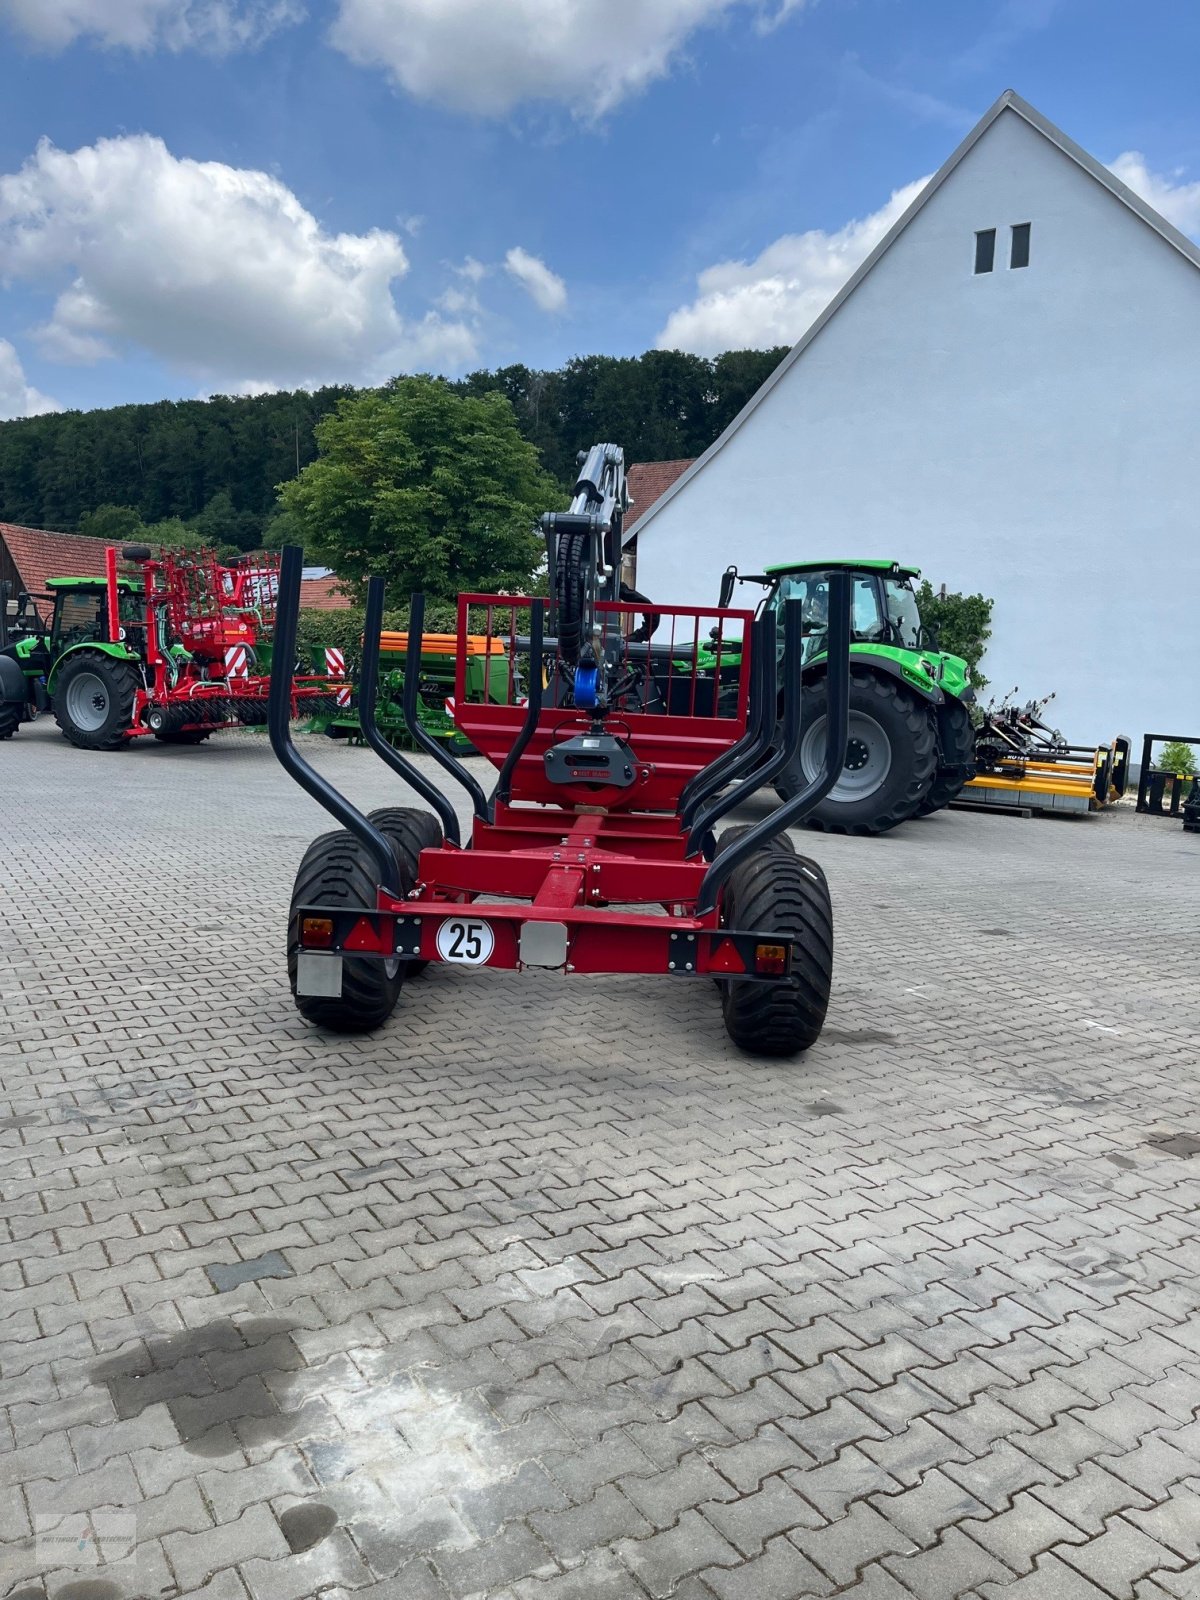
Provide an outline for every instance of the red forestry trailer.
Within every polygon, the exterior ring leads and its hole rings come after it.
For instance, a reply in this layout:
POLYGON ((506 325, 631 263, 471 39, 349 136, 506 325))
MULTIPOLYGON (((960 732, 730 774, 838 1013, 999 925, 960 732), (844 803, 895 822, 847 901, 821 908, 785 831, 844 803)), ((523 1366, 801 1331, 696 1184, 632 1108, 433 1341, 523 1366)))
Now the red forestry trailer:
MULTIPOLYGON (((627 500, 620 449, 603 444, 587 454, 571 511, 544 517, 554 583, 553 599, 465 594, 458 599, 458 673, 453 715, 463 734, 499 771, 492 793, 422 728, 417 711, 424 596, 411 599, 404 711, 409 736, 468 797, 473 817, 466 831, 444 789, 384 740, 374 719, 384 582, 373 578, 368 590, 359 715, 365 740, 426 804, 361 813, 302 758, 289 736, 290 684, 279 669, 272 677, 269 729, 279 762, 340 824, 311 844, 297 872, 289 915, 288 972, 297 1009, 314 1024, 341 1032, 369 1032, 391 1015, 405 980, 435 961, 456 967, 584 973, 644 973, 717 979, 728 1035, 751 1053, 790 1057, 813 1043, 821 1031, 831 989, 832 923, 828 885, 818 864, 795 853, 787 834, 832 788, 846 755, 851 585, 839 574, 831 582, 827 736, 823 768, 801 792, 756 824, 715 832, 716 824, 792 760, 800 742, 800 696, 790 697, 779 718, 775 617, 731 609, 660 606, 619 598, 620 518, 627 500), (471 633, 504 643, 488 660, 509 676, 505 694, 467 693, 465 645, 471 633), (707 666, 735 634, 745 642, 728 669, 707 666)), ((290 546, 283 551, 276 635, 279 662, 293 658, 303 552, 290 546)), ((797 600, 784 608, 784 665, 800 663, 801 619, 797 600)))

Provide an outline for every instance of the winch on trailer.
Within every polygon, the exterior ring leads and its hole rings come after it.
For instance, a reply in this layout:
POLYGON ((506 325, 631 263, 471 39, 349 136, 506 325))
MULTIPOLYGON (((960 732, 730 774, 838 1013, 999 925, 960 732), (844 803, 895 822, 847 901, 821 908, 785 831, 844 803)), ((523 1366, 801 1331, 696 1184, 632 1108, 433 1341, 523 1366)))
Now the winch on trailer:
MULTIPOLYGON (((791 697, 781 719, 775 686, 777 625, 782 625, 784 662, 798 664, 802 645, 800 605, 793 601, 755 621, 745 610, 656 606, 651 628, 644 601, 619 598, 620 520, 627 502, 622 452, 601 444, 584 457, 571 512, 546 520, 553 593, 550 599, 466 594, 457 602, 460 645, 472 630, 503 642, 508 672, 522 672, 528 696, 479 697, 467 693, 464 648, 459 650, 453 716, 464 736, 499 770, 492 794, 422 726, 416 710, 425 600, 415 594, 410 611, 404 705, 408 735, 467 796, 473 816, 466 834, 445 791, 383 738, 375 717, 384 583, 369 583, 358 712, 364 739, 430 808, 386 807, 364 816, 298 753, 288 727, 289 686, 281 670, 271 680, 270 733, 280 763, 341 825, 312 843, 297 872, 289 915, 288 970, 296 1006, 314 1024, 349 1033, 374 1029, 391 1015, 405 981, 431 961, 460 967, 709 976, 720 984, 726 1029, 736 1043, 758 1054, 792 1056, 817 1040, 828 1005, 832 962, 832 917, 827 883, 819 865, 796 854, 786 834, 832 787, 845 757, 851 584, 841 573, 831 579, 824 760, 804 789, 757 824, 715 832, 717 823, 794 759, 801 735, 799 697, 791 697), (704 645, 732 629, 743 637, 736 682, 718 688, 701 664, 704 645)), ((292 659, 303 556, 292 546, 283 552, 277 626, 277 662, 292 659)))

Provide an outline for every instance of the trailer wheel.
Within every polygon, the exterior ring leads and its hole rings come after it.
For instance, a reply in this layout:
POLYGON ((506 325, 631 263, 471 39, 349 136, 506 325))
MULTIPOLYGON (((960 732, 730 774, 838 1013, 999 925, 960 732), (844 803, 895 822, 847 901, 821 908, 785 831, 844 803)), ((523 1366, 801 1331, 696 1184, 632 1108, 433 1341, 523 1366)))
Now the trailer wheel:
POLYGON ((403 962, 343 956, 342 961, 342 993, 338 997, 302 995, 296 992, 299 931, 299 911, 302 906, 348 906, 373 907, 376 903, 376 874, 374 865, 352 834, 342 829, 319 836, 307 849, 296 875, 289 914, 287 963, 289 982, 297 1009, 310 1022, 338 1033, 366 1033, 380 1026, 395 1009, 404 978, 403 962))
POLYGON ((788 935, 796 939, 791 978, 777 982, 728 981, 723 987, 723 1013, 727 1034, 737 1046, 755 1055, 790 1058, 812 1045, 821 1033, 830 997, 833 941, 832 910, 827 880, 819 866, 807 858, 778 850, 757 852, 735 869, 725 889, 723 924, 744 930, 788 935))
MULTIPOLYGON (((713 856, 714 860, 750 831, 755 824, 743 824, 724 829, 717 839, 713 856)), ((795 855, 795 846, 786 832, 780 832, 758 848, 768 851, 781 851, 795 855)))
POLYGON ((69 657, 59 673, 51 701, 55 719, 66 738, 78 748, 90 750, 114 750, 128 743, 126 735, 131 725, 134 698, 139 685, 138 674, 129 662, 89 650, 69 657))
MULTIPOLYGON (((443 833, 439 820, 431 813, 416 808, 384 807, 370 812, 367 817, 389 840, 395 850, 401 869, 403 887, 407 893, 417 882, 419 858, 422 849, 439 847, 443 842, 443 833)), ((430 963, 420 960, 411 960, 404 963, 406 976, 413 977, 423 972, 430 963)))
POLYGON ((957 698, 949 697, 939 710, 938 721, 939 751, 938 764, 931 788, 914 813, 918 817, 929 815, 943 808, 956 798, 969 780, 975 776, 974 751, 975 735, 967 707, 957 698))
MULTIPOLYGON (((862 835, 884 833, 914 814, 929 790, 937 762, 936 728, 931 708, 905 691, 895 679, 881 674, 853 673, 849 699, 849 733, 845 767, 833 789, 807 819, 807 825, 828 832, 862 835)), ((826 717, 826 685, 820 680, 802 688, 802 735, 798 757, 778 775, 774 786, 782 800, 792 799, 819 769, 824 746, 826 717)))

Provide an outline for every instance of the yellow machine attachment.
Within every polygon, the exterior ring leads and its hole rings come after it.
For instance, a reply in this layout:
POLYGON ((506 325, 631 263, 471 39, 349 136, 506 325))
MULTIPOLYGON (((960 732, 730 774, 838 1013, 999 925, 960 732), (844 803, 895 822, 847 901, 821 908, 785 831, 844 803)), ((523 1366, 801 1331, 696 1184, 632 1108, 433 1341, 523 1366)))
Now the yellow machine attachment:
POLYGON ((1004 757, 969 781, 961 793, 960 803, 1004 808, 1087 813, 1099 810, 1119 800, 1126 791, 1131 740, 1118 735, 1108 747, 1067 747, 1059 754, 1004 757))

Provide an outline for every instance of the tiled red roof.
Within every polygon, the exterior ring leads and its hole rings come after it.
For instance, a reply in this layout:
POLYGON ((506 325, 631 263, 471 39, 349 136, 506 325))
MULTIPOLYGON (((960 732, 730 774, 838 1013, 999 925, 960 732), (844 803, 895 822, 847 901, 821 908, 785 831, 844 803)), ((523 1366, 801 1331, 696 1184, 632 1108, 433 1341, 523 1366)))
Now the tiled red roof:
POLYGON ((636 464, 630 467, 627 474, 628 489, 633 500, 630 516, 624 526, 625 535, 629 533, 645 515, 656 500, 667 491, 692 464, 695 458, 636 464))
POLYGON ((301 608, 328 611, 350 609, 354 602, 341 592, 336 576, 320 578, 304 579, 301 584, 300 601, 301 608))
MULTIPOLYGON (((32 593, 45 592, 47 578, 63 576, 105 576, 105 541, 85 536, 36 529, 0 522, 0 539, 6 547, 24 588, 32 593)), ((354 602, 339 591, 337 577, 303 579, 301 586, 301 607, 320 610, 350 609, 354 602)))
POLYGON ((105 576, 105 540, 30 528, 0 522, 0 536, 7 548, 25 589, 33 593, 45 591, 47 578, 61 576, 105 576))

